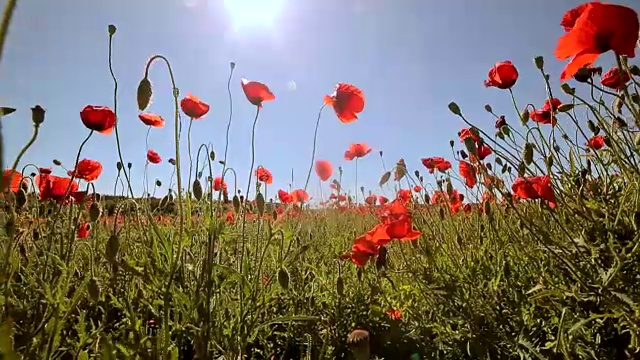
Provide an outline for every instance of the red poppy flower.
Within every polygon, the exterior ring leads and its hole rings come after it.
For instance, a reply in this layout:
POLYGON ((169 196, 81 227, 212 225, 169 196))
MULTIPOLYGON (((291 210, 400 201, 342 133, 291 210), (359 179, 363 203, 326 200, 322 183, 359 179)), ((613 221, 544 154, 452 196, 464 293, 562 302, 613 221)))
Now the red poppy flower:
POLYGON ((626 83, 630 81, 631 79, 630 75, 625 71, 620 70, 618 67, 613 67, 602 76, 600 82, 603 86, 619 91, 623 91, 626 87, 626 83))
POLYGON ((246 96, 250 103, 259 107, 260 108, 262 107, 262 103, 266 101, 270 101, 275 99, 274 95, 265 84, 255 81, 250 81, 246 79, 242 79, 241 82, 242 88, 246 96))
POLYGON ((52 168, 39 168, 39 174, 42 175, 51 174, 52 172, 52 168))
POLYGON ((230 211, 228 211, 225 215, 225 221, 230 225, 232 225, 235 221, 235 216, 234 212, 230 211))
POLYGON ((190 118, 195 120, 200 119, 206 115, 209 111, 210 107, 209 105, 190 93, 182 99, 180 103, 182 111, 186 115, 190 118))
POLYGON ((374 206, 376 205, 378 198, 376 195, 370 195, 365 198, 365 202, 367 205, 374 206))
POLYGON ((272 184, 273 179, 272 175, 270 171, 262 167, 260 167, 255 171, 255 175, 258 179, 260 181, 266 184, 272 184))
POLYGON ((324 103, 333 107, 338 119, 343 123, 350 123, 355 121, 358 119, 357 114, 363 111, 365 104, 365 97, 363 92, 358 88, 353 85, 344 83, 340 83, 336 85, 333 95, 324 95, 324 103))
POLYGON ((399 189, 397 192, 397 198, 403 200, 401 201, 407 202, 411 201, 412 197, 411 190, 407 189, 399 189))
POLYGON ((562 104, 561 100, 560 100, 556 98, 546 99, 542 107, 543 110, 550 111, 557 111, 558 107, 562 104))
POLYGON ((401 310, 395 309, 388 309, 386 312, 387 315, 393 320, 401 320, 402 318, 402 314, 401 310))
POLYGON ((165 125, 165 121, 162 116, 156 114, 148 113, 141 113, 140 115, 139 113, 139 118, 145 125, 157 128, 163 128, 165 125))
POLYGON ((157 164, 161 163, 162 160, 159 154, 153 150, 151 149, 149 149, 147 153, 147 158, 148 162, 155 164, 157 164))
POLYGON ((582 67, 594 63, 600 54, 613 50, 616 55, 625 55, 631 58, 635 57, 635 50, 640 30, 640 26, 637 13, 632 9, 624 6, 597 2, 590 2, 568 11, 564 16, 561 23, 567 32, 559 40, 554 53, 559 60, 571 59, 564 69, 561 75, 561 82, 569 79, 582 67))
POLYGON ((380 205, 384 205, 388 203, 389 202, 388 198, 387 198, 383 196, 379 196, 378 199, 378 203, 379 201, 380 205))
POLYGON ((331 164, 329 161, 323 160, 317 160, 315 163, 315 169, 316 173, 318 176, 322 181, 326 181, 331 177, 333 173, 333 169, 331 164))
POLYGON ((465 185, 470 188, 473 188, 477 183, 477 178, 476 171, 475 167, 471 164, 465 161, 459 161, 459 170, 460 174, 465 180, 465 185))
POLYGON ((547 175, 544 176, 526 177, 518 177, 512 185, 512 192, 521 199, 532 199, 530 200, 542 199, 548 202, 551 208, 555 208, 556 204, 554 191, 551 185, 550 177, 547 175))
POLYGON ((301 189, 297 189, 297 190, 292 191, 290 195, 292 199, 292 202, 297 203, 307 202, 309 200, 309 196, 307 192, 305 190, 301 189))
POLYGON ((465 139, 469 137, 472 137, 473 141, 477 142, 481 140, 481 138, 473 132, 472 132, 470 128, 462 128, 458 133, 458 134, 460 141, 464 143, 465 139))
POLYGON ((605 145, 605 136, 603 135, 592 136, 587 142, 586 145, 587 146, 595 150, 599 150, 603 148, 605 145))
POLYGON ((421 192, 423 189, 423 187, 419 185, 415 185, 413 188, 413 191, 417 193, 421 192))
POLYGON ((350 161, 354 159, 355 158, 361 158, 365 156, 371 152, 373 150, 365 143, 352 143, 349 148, 349 149, 345 151, 344 156, 345 160, 349 160, 350 161))
POLYGON ((281 203, 286 204, 293 202, 293 199, 290 193, 284 190, 279 190, 278 193, 278 197, 281 203))
POLYGON ((362 267, 366 265, 370 258, 377 255, 379 250, 379 246, 368 240, 366 236, 362 236, 355 239, 351 252, 351 259, 354 264, 359 267, 362 267))
POLYGON ((78 183, 70 179, 47 174, 37 176, 35 180, 40 192, 40 200, 45 201, 51 199, 61 203, 66 201, 71 193, 78 191, 78 183))
POLYGON ((507 123, 506 119, 504 115, 501 115, 496 119, 494 127, 496 128, 494 129, 501 129, 502 127, 507 125, 507 123))
POLYGON ((550 99, 552 100, 547 99, 541 108, 537 109, 530 113, 530 118, 535 122, 543 124, 550 124, 554 127, 557 121, 555 116, 555 112, 562 103, 559 99, 555 98, 550 99))
POLYGON ((218 177, 214 178, 212 188, 213 186, 213 190, 216 191, 227 190, 227 184, 225 183, 223 183, 222 179, 219 175, 218 177))
POLYGON ((79 239, 83 239, 87 238, 90 234, 91 233, 90 228, 90 224, 85 222, 80 225, 77 230, 77 236, 79 239))
POLYGON ((78 179, 86 181, 91 182, 97 179, 100 175, 103 169, 101 163, 94 160, 84 159, 79 161, 75 169, 68 172, 68 176, 72 177, 74 176, 78 179))
POLYGON ((429 173, 433 173, 436 169, 441 172, 444 172, 451 169, 451 163, 443 158, 441 157, 430 157, 426 158, 422 158, 421 161, 423 165, 429 170, 429 173))
POLYGON ((88 129, 99 132, 106 135, 111 134, 116 124, 116 115, 110 108, 103 106, 99 106, 87 105, 81 110, 80 114, 81 120, 88 129))
POLYGON ((514 86, 518 78, 518 72, 515 66, 509 61, 503 61, 495 64, 490 70, 488 74, 488 79, 484 81, 485 87, 496 87, 500 89, 509 89, 514 86))
POLYGON ((20 191, 22 185, 24 181, 24 179, 21 172, 15 171, 11 169, 5 169, 3 173, 4 189, 6 191, 16 192, 20 191))

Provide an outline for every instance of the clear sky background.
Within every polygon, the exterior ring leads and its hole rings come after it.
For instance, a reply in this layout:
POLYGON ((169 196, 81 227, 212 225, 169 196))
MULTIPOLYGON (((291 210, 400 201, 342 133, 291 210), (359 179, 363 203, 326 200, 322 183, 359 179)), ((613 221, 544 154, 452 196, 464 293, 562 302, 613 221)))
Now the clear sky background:
MULTIPOLYGON (((30 107, 39 104, 48 110, 41 135, 20 163, 49 167, 55 157, 71 168, 79 146, 88 132, 79 119, 79 112, 86 104, 113 106, 113 85, 107 64, 108 24, 116 24, 113 65, 119 84, 119 129, 125 162, 132 162, 133 187, 140 194, 145 161, 145 136, 147 128, 137 119, 136 86, 142 77, 146 60, 154 54, 162 54, 171 61, 181 95, 191 92, 211 105, 209 115, 193 124, 192 144, 212 142, 221 160, 229 108, 226 88, 230 61, 237 63, 232 85, 234 108, 228 163, 239 173, 239 186, 245 190, 250 159, 250 134, 255 107, 248 103, 241 90, 240 77, 267 83, 277 100, 265 104, 256 129, 256 162, 271 170, 275 179, 270 194, 277 188, 288 189, 293 168, 295 179, 294 188, 303 187, 310 159, 316 117, 324 94, 330 94, 337 82, 353 83, 364 91, 367 103, 357 123, 341 124, 330 107, 323 112, 319 133, 317 157, 344 167, 343 186, 354 191, 354 162, 343 161, 343 154, 351 142, 366 142, 376 151, 359 162, 359 184, 374 190, 383 171, 377 151, 382 149, 387 167, 403 156, 411 173, 415 168, 426 174, 419 158, 433 155, 453 159, 448 143, 463 124, 447 110, 447 103, 455 100, 475 125, 492 131, 494 120, 482 107, 487 103, 513 123, 517 122, 508 92, 482 86, 489 68, 497 61, 510 60, 519 68, 520 78, 514 89, 519 104, 533 103, 538 106, 546 99, 544 84, 531 59, 537 55, 543 55, 554 86, 559 87, 559 75, 564 63, 553 58, 553 50, 563 31, 559 23, 565 11, 583 2, 578 0, 446 0, 284 0, 271 25, 259 24, 248 11, 231 13, 221 0, 19 0, 0 69, 0 105, 18 108, 17 112, 2 120, 5 143, 5 163, 12 160, 31 135, 30 107)), ((150 183, 157 177, 167 184, 173 168, 165 161, 173 156, 173 102, 168 73, 163 64, 155 63, 150 74, 155 96, 149 110, 166 117, 167 127, 150 131, 150 144, 165 160, 162 164, 149 166, 150 183)), ((117 157, 115 135, 94 134, 80 157, 103 162, 104 172, 95 184, 99 192, 113 192, 117 157)), ((313 173, 309 191, 318 197, 318 178, 313 173)), ((615 1, 639 9, 637 0, 615 1)), ((186 151, 186 126, 181 137, 186 151)), ((63 175, 62 169, 54 169, 54 174, 63 175)))

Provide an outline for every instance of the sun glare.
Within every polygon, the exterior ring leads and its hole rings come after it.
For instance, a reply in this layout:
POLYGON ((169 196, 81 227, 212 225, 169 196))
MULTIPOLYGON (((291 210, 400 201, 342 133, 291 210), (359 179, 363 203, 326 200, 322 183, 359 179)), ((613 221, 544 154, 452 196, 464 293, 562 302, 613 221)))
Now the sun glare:
POLYGON ((231 18, 232 22, 236 28, 243 27, 265 26, 272 27, 282 8, 284 0, 224 0, 225 6, 231 18))

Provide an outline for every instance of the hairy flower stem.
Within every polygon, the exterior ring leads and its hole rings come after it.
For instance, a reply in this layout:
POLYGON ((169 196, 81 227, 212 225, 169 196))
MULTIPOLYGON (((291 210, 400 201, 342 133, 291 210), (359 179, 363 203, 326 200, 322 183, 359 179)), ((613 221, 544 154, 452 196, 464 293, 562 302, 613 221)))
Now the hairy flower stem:
MULTIPOLYGON (((0 63, 4 52, 4 47, 12 17, 15 11, 17 0, 8 0, 5 7, 0 25, 0 63)), ((0 169, 4 169, 4 154, 3 152, 4 148, 2 132, 2 123, 0 120, 0 169)), ((0 184, 0 193, 4 192, 4 180, 0 184)))
MULTIPOLYGON (((230 86, 235 66, 232 66, 230 72, 227 84, 227 88, 229 101, 229 117, 226 130, 225 146, 222 171, 221 178, 221 182, 224 184, 225 175, 227 167, 227 159, 229 143, 229 136, 233 113, 233 101, 230 86)), ((218 192, 218 212, 221 213, 222 211, 222 197, 223 191, 218 192)))
POLYGON ((245 245, 244 237, 245 233, 246 217, 246 205, 249 201, 249 192, 251 188, 253 170, 255 163, 255 132, 258 119, 259 117, 260 109, 257 105, 255 117, 253 122, 251 142, 251 163, 249 171, 247 189, 245 193, 245 202, 242 206, 241 213, 243 217, 242 226, 242 238, 240 256, 239 272, 242 273, 244 255, 245 245))
MULTIPOLYGON (((113 111, 116 115, 116 125, 114 126, 116 134, 116 146, 118 149, 118 158, 120 159, 120 163, 124 165, 124 161, 122 157, 122 149, 120 145, 120 136, 118 132, 118 81, 114 72, 113 71, 113 64, 112 60, 113 54, 113 37, 114 33, 109 33, 109 71, 111 74, 111 79, 113 79, 113 111)), ((133 198, 133 189, 131 186, 131 179, 129 179, 129 174, 125 171, 123 171, 125 179, 127 180, 127 185, 129 189, 129 193, 133 198)))
POLYGON ((325 108, 326 104, 323 104, 319 110, 316 123, 314 134, 312 153, 310 164, 310 165, 305 183, 304 189, 306 192, 309 183, 311 174, 314 164, 316 147, 317 145, 317 137, 322 111, 325 108))
MULTIPOLYGON (((193 122, 193 118, 189 118, 189 124, 187 134, 188 155, 189 163, 189 168, 187 188, 185 199, 186 204, 187 224, 187 228, 191 228, 191 223, 192 219, 191 214, 191 192, 190 188, 192 185, 192 179, 193 163, 192 159, 191 138, 191 129, 193 122)), ((196 165, 196 172, 197 170, 197 163, 196 165)))

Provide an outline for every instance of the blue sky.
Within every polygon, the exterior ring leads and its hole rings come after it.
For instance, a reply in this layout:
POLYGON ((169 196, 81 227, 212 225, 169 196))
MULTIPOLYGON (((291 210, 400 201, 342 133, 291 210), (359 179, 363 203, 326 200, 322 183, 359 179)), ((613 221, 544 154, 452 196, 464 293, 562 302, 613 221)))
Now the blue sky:
MULTIPOLYGON (((275 188, 288 188, 293 167, 296 188, 303 186, 309 164, 316 116, 324 94, 330 94, 337 82, 353 83, 365 92, 367 104, 357 123, 341 124, 331 109, 323 111, 316 157, 344 167, 343 186, 354 189, 354 162, 343 161, 343 153, 351 142, 366 142, 376 150, 383 150, 387 167, 403 156, 410 170, 418 169, 425 173, 419 158, 430 156, 453 158, 448 143, 463 124, 447 110, 447 104, 454 100, 477 126, 491 130, 495 121, 482 107, 487 103, 513 123, 517 122, 508 92, 482 86, 489 68, 497 61, 512 60, 521 74, 514 90, 519 103, 541 104, 546 97, 542 79, 533 64, 533 56, 544 55, 554 86, 559 86, 558 77, 564 64, 552 57, 557 39, 563 32, 559 22, 564 12, 583 1, 465 0, 436 1, 424 0, 285 0, 271 27, 244 23, 248 14, 230 14, 221 0, 187 0, 35 1, 21 0, 18 5, 0 68, 0 105, 18 108, 18 112, 4 119, 5 163, 12 160, 31 134, 30 107, 39 104, 48 110, 41 135, 21 162, 49 166, 55 157, 71 168, 79 146, 88 131, 80 122, 79 111, 87 104, 113 106, 113 85, 107 64, 108 24, 116 24, 118 31, 114 39, 114 70, 119 81, 119 126, 125 162, 133 162, 133 188, 141 194, 146 128, 138 119, 135 93, 147 59, 154 54, 162 54, 171 61, 181 94, 192 93, 212 105, 209 115, 193 124, 192 143, 197 144, 212 142, 220 160, 224 149, 224 138, 229 109, 226 87, 230 60, 237 64, 232 86, 234 109, 228 163, 239 173, 239 186, 245 190, 250 158, 250 134, 255 107, 247 102, 240 87, 241 76, 268 84, 277 100, 265 104, 258 123, 256 137, 257 163, 271 170, 275 179, 269 191, 273 195, 275 188)), ((166 117, 167 127, 150 131, 150 144, 165 160, 173 156, 173 104, 168 72, 157 62, 149 73, 154 86, 154 98, 150 110, 166 117)), ((80 157, 102 161, 105 169, 96 186, 99 192, 113 192, 117 157, 115 135, 94 134, 80 157)), ((383 169, 376 151, 359 162, 359 185, 375 190, 383 169)), ((166 184, 173 168, 166 162, 149 167, 149 179, 160 178, 166 184)), ((310 189, 311 196, 318 194, 318 180, 313 174, 310 189)), ((635 0, 616 2, 631 7, 635 0)), ((186 130, 182 139, 186 151, 186 130)))

